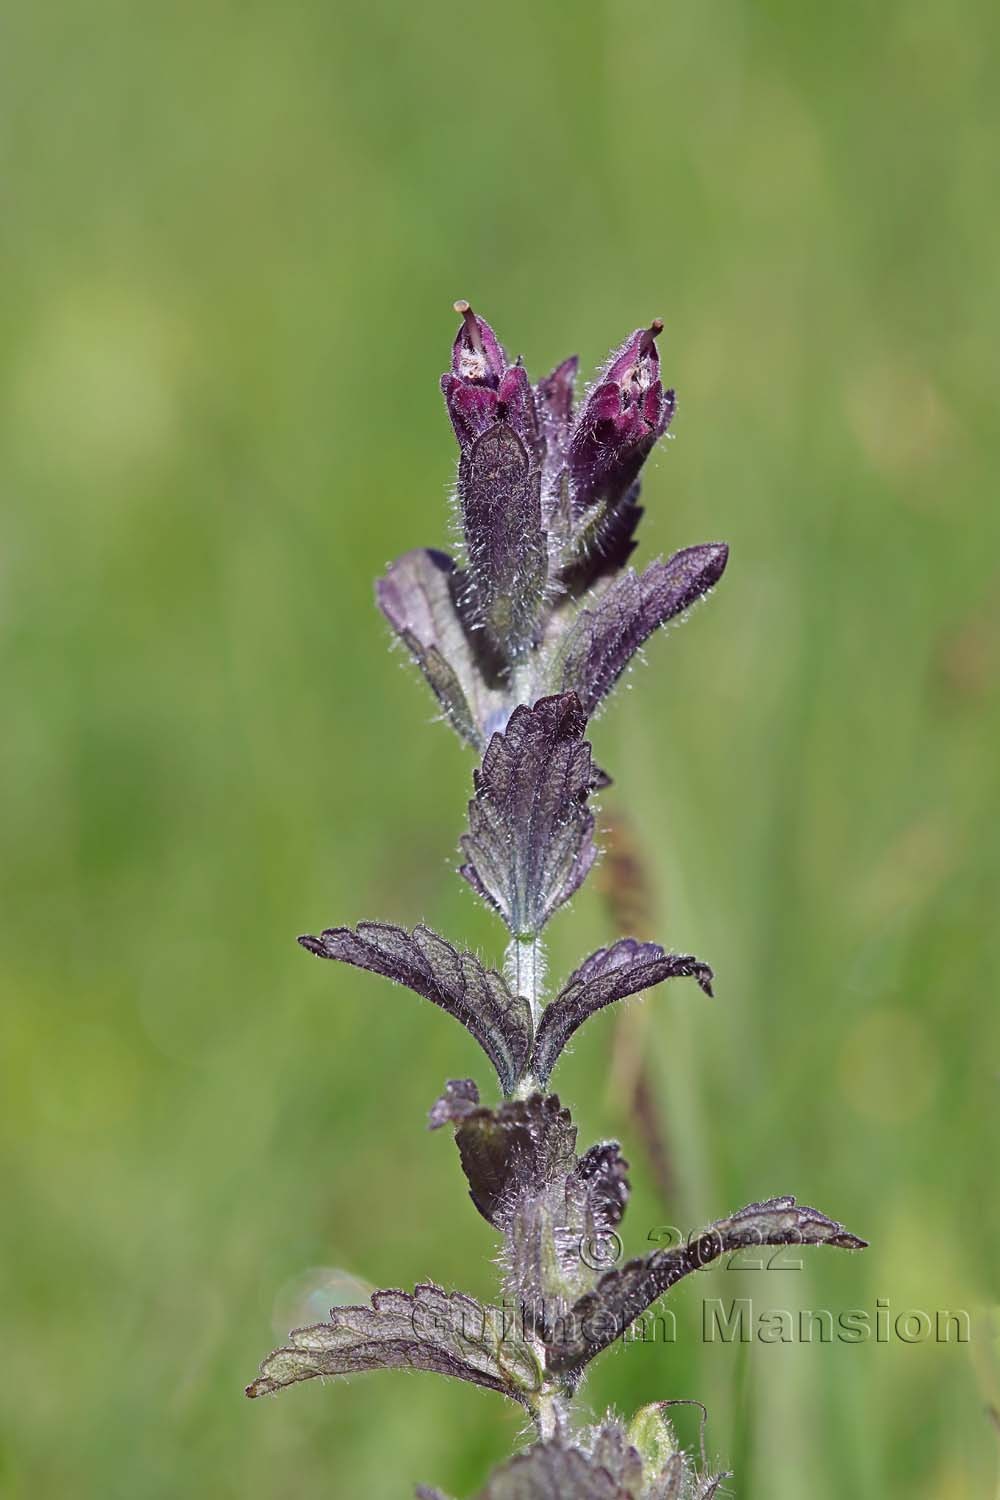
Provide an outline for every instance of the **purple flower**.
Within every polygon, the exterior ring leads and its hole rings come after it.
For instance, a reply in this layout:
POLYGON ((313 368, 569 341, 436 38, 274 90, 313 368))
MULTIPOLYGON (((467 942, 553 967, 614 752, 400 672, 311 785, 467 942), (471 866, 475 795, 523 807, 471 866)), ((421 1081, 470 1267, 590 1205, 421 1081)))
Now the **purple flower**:
POLYGON ((379 605, 427 678, 446 716, 463 738, 482 750, 518 707, 557 692, 576 691, 587 715, 594 711, 648 635, 707 593, 725 568, 727 549, 716 542, 682 550, 665 562, 653 562, 639 577, 627 570, 640 517, 639 470, 674 414, 674 394, 662 388, 657 342, 661 320, 634 332, 610 358, 580 406, 574 397, 578 359, 569 356, 533 387, 520 360, 512 363, 491 325, 463 301, 454 304, 461 317, 442 387, 460 449, 456 493, 464 541, 464 567, 442 553, 416 550, 397 562, 378 586, 379 605))
POLYGON ((511 365, 491 326, 462 301, 455 304, 463 319, 452 349, 452 369, 442 377, 442 387, 461 451, 457 491, 469 564, 460 603, 469 629, 484 634, 489 649, 499 653, 501 662, 514 663, 538 641, 541 609, 549 575, 548 539, 543 524, 541 489, 545 442, 533 390, 521 362, 511 365))
POLYGON ((666 430, 675 410, 674 390, 664 391, 660 379, 660 364, 656 338, 663 330, 662 320, 655 319, 648 329, 637 329, 610 360, 591 391, 573 429, 568 452, 573 510, 578 516, 602 500, 611 508, 624 500, 649 452, 666 430))
POLYGON ((458 441, 464 454, 474 440, 499 421, 506 422, 540 463, 544 450, 544 437, 541 430, 535 396, 522 364, 518 361, 512 365, 491 326, 475 314, 467 302, 459 301, 454 306, 463 319, 453 345, 451 370, 442 377, 441 385, 458 441))

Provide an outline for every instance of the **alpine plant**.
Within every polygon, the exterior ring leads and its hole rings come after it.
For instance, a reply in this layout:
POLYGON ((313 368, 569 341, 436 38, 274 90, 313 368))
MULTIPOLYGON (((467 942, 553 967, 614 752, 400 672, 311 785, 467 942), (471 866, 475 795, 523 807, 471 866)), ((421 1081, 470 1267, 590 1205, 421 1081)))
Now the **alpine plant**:
POLYGON ((295 1330, 264 1362, 246 1394, 256 1398, 317 1377, 401 1367, 440 1373, 491 1389, 524 1408, 534 1441, 488 1481, 479 1500, 706 1500, 727 1476, 710 1473, 677 1445, 662 1402, 623 1422, 610 1413, 594 1428, 575 1426, 572 1403, 588 1365, 679 1281, 725 1254, 749 1246, 804 1244, 859 1249, 866 1244, 836 1221, 788 1196, 766 1198, 719 1219, 684 1242, 599 1270, 581 1250, 618 1231, 629 1197, 628 1166, 615 1140, 578 1150, 577 1126, 548 1084, 561 1052, 587 1019, 606 1006, 680 977, 712 995, 712 969, 700 958, 626 935, 589 955, 550 998, 543 991, 542 933, 550 917, 578 890, 596 859, 592 795, 609 781, 593 760, 587 726, 647 638, 704 598, 724 573, 729 549, 721 542, 700 543, 635 570, 640 470, 675 415, 675 395, 661 383, 657 321, 629 335, 578 402, 574 356, 533 385, 520 359, 511 361, 490 325, 460 301, 460 322, 442 388, 459 449, 456 496, 464 542, 462 559, 429 548, 406 552, 376 584, 377 605, 425 678, 444 718, 477 755, 459 873, 508 929, 503 968, 491 967, 422 924, 410 930, 375 920, 299 937, 310 954, 383 975, 447 1011, 473 1035, 495 1072, 500 1099, 485 1103, 474 1080, 450 1080, 429 1113, 430 1128, 452 1130, 473 1205, 501 1237, 502 1292, 495 1307, 431 1283, 374 1293, 370 1305, 334 1308, 326 1322, 295 1330))

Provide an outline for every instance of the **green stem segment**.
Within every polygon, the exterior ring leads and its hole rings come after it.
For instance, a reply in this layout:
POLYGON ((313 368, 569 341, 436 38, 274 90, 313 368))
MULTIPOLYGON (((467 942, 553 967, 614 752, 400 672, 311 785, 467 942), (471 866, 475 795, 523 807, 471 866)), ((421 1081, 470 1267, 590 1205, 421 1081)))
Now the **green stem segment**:
POLYGON ((507 947, 504 965, 506 979, 516 993, 527 999, 530 1005, 533 1025, 536 1029, 541 1015, 545 962, 545 955, 540 937, 536 935, 529 937, 514 937, 507 947))
POLYGON ((558 1435, 564 1426, 567 1413, 565 1399, 555 1390, 543 1388, 536 1396, 532 1404, 532 1413, 539 1439, 543 1441, 549 1441, 558 1435))

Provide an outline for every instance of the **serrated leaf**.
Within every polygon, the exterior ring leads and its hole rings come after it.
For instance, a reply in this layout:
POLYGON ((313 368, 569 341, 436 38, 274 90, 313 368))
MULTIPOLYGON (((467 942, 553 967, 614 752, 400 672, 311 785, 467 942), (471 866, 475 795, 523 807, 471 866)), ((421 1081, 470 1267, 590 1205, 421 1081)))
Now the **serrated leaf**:
POLYGON ((636 1500, 631 1491, 618 1484, 607 1471, 579 1449, 555 1442, 537 1445, 515 1458, 494 1474, 478 1500, 636 1500))
POLYGON ((631 1495, 640 1496, 643 1491, 643 1461, 639 1452, 631 1442, 622 1424, 616 1418, 608 1417, 591 1434, 588 1445, 591 1461, 609 1474, 611 1478, 631 1495))
POLYGON ((556 692, 575 691, 587 716, 591 715, 616 682, 637 650, 656 629, 691 606, 719 580, 727 562, 728 548, 719 542, 685 549, 664 562, 653 562, 640 576, 630 569, 602 594, 595 606, 583 608, 559 640, 549 672, 549 681, 556 692))
POLYGON ((574 1175, 585 1188, 592 1217, 602 1227, 614 1227, 622 1221, 629 1195, 628 1163, 621 1154, 619 1142, 611 1140, 594 1145, 580 1157, 574 1169, 574 1175))
POLYGON ((603 1007, 674 977, 694 977, 705 992, 711 996, 712 969, 691 955, 668 954, 656 943, 644 943, 632 938, 625 938, 591 955, 571 976, 557 998, 546 1007, 538 1027, 530 1069, 542 1084, 546 1081, 568 1040, 587 1019, 603 1007))
POLYGON ((375 1292, 368 1307, 333 1308, 328 1322, 292 1331, 288 1344, 276 1350, 263 1361, 259 1375, 245 1393, 252 1398, 273 1393, 291 1384, 318 1377, 350 1374, 380 1369, 415 1369, 431 1371, 471 1382, 521 1401, 539 1387, 540 1369, 531 1348, 511 1338, 498 1312, 461 1293, 448 1293, 431 1284, 420 1284, 412 1294, 394 1290, 375 1292))
POLYGON ((336 960, 376 973, 405 986, 444 1009, 462 1023, 480 1045, 496 1069, 503 1091, 509 1094, 523 1070, 531 1046, 532 1024, 528 1001, 512 993, 503 975, 494 969, 486 969, 473 954, 459 950, 425 926, 417 926, 411 933, 390 924, 364 921, 354 930, 347 928, 327 929, 318 936, 300 936, 299 943, 318 957, 336 960))
POLYGON ((584 879, 597 853, 593 839, 594 818, 586 800, 596 781, 589 744, 583 737, 587 722, 575 694, 566 693, 515 708, 504 733, 494 735, 474 776, 475 795, 469 806, 469 831, 461 842, 466 861, 460 871, 482 898, 499 912, 516 938, 534 937, 555 910, 572 896, 584 879))
POLYGON ((428 1112, 428 1129, 436 1130, 449 1123, 457 1123, 476 1110, 479 1104, 479 1090, 473 1079, 447 1080, 445 1090, 428 1112))
POLYGON ((452 1122, 473 1202, 486 1219, 504 1232, 507 1291, 517 1299, 527 1323, 544 1333, 595 1280, 607 1259, 607 1236, 621 1220, 629 1194, 628 1166, 616 1141, 598 1143, 577 1159, 575 1153, 576 1127, 556 1096, 511 1100, 494 1110, 479 1105, 477 1090, 469 1079, 451 1081, 429 1114, 431 1129, 452 1122))
POLYGON ((506 1260, 508 1289, 517 1297, 527 1322, 545 1339, 587 1288, 593 1287, 605 1265, 615 1258, 621 1245, 613 1229, 621 1220, 629 1192, 627 1165, 616 1142, 604 1142, 585 1153, 568 1173, 520 1193, 505 1226, 507 1241, 506 1260))
POLYGON ((730 1217, 716 1222, 684 1245, 655 1252, 610 1271, 572 1307, 549 1344, 547 1364, 551 1372, 566 1373, 582 1368, 589 1360, 620 1336, 647 1308, 679 1280, 713 1262, 724 1253, 759 1245, 824 1245, 852 1249, 865 1248, 867 1243, 845 1230, 844 1225, 786 1195, 751 1204, 730 1217))
MULTIPOLYGON (((515 660, 536 641, 539 625, 539 613, 546 587, 548 568, 547 538, 542 526, 540 486, 541 472, 536 461, 511 425, 501 420, 490 427, 461 452, 458 487, 468 559, 468 597, 464 604, 467 612, 508 660, 515 660)), ((523 397, 534 408, 534 396, 523 376, 523 397)))
POLYGON ((504 1229, 517 1199, 527 1190, 535 1190, 576 1168, 576 1129, 567 1110, 563 1109, 557 1096, 534 1095, 524 1100, 508 1100, 495 1110, 480 1106, 465 1081, 449 1083, 446 1093, 430 1112, 434 1128, 447 1120, 455 1125, 455 1137, 473 1203, 488 1222, 504 1229))
POLYGON ((377 604, 424 675, 453 729, 478 750, 485 744, 489 725, 504 715, 505 691, 498 679, 501 666, 488 655, 482 637, 475 638, 465 629, 458 601, 465 585, 450 556, 432 549, 416 549, 401 556, 376 583, 377 604))
MULTIPOLYGON (((571 1444, 563 1435, 538 1444, 498 1468, 476 1500, 710 1500, 727 1475, 710 1476, 698 1469, 693 1459, 677 1448, 668 1422, 658 1419, 665 1439, 652 1450, 640 1452, 631 1440, 632 1428, 627 1429, 610 1412, 599 1425, 579 1434, 571 1444)), ((449 1500, 440 1490, 418 1485, 417 1500, 449 1500)))

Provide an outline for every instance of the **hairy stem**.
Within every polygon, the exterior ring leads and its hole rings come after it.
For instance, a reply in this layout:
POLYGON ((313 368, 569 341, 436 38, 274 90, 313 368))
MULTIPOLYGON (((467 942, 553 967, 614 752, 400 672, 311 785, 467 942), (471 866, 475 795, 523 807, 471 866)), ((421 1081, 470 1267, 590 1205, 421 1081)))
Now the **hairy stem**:
POLYGON ((540 1441, 548 1441, 558 1435, 562 1428, 567 1414, 566 1402, 557 1391, 542 1389, 536 1397, 532 1406, 532 1414, 540 1441))
POLYGON ((530 938, 513 938, 506 950, 504 964, 505 977, 516 993, 527 999, 530 1005, 533 1025, 537 1028, 542 1008, 541 1001, 545 968, 545 953, 540 937, 536 935, 530 938))

